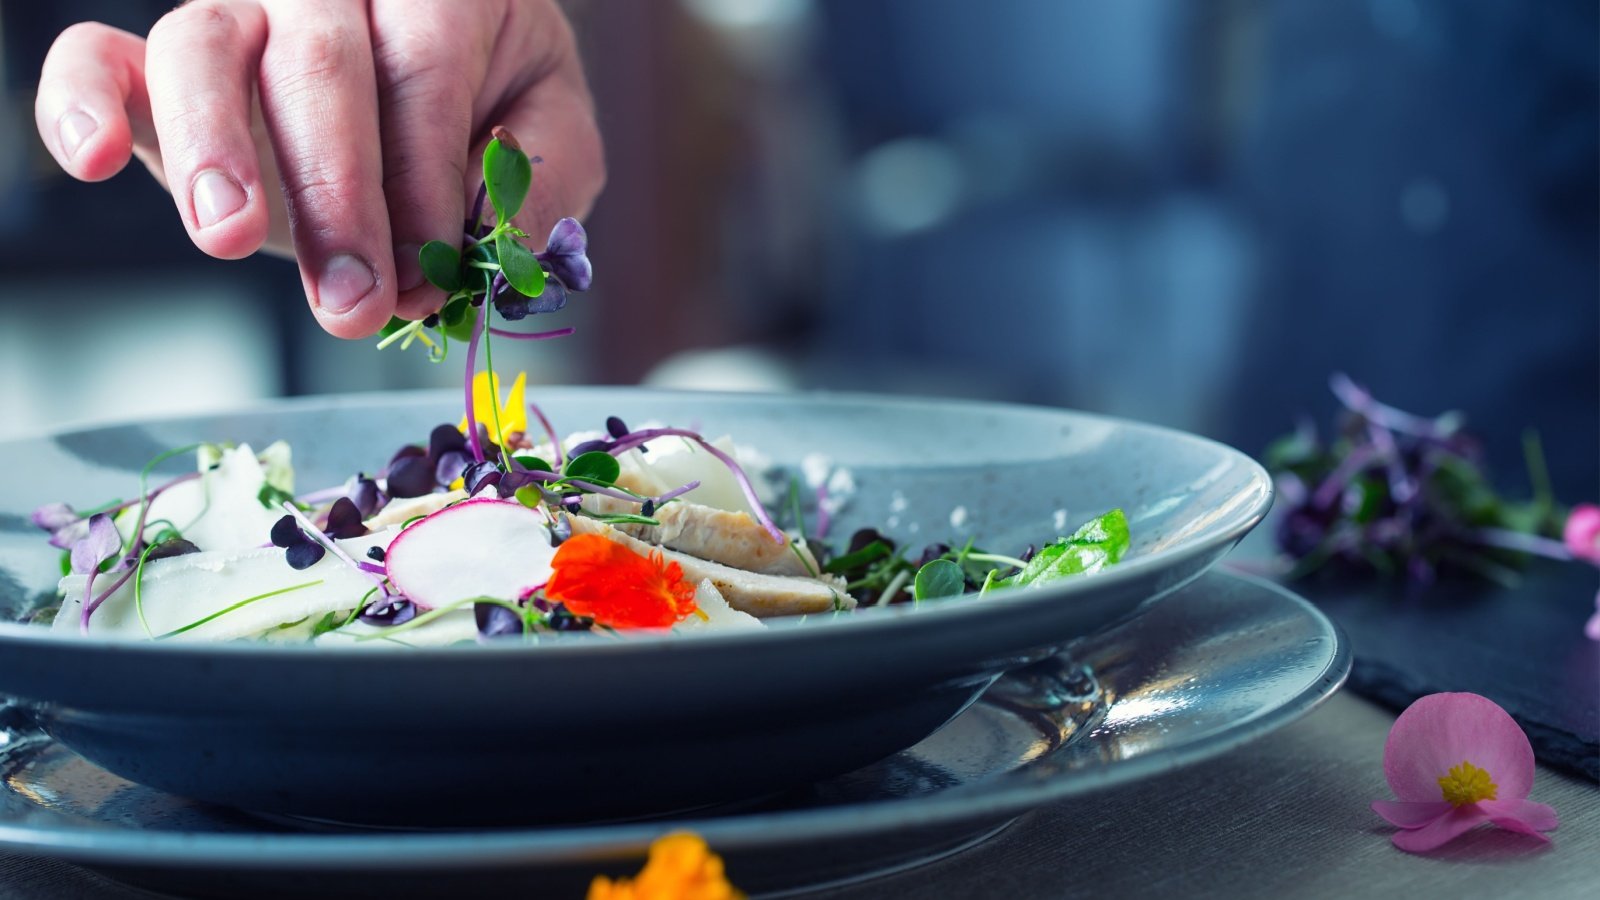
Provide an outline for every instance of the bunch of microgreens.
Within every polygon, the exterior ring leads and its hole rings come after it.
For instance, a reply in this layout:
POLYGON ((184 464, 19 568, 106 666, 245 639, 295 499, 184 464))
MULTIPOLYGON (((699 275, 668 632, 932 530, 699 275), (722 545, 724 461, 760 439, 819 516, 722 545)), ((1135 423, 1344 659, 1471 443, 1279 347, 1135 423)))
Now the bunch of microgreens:
POLYGON ((1381 403, 1343 374, 1335 374, 1329 385, 1345 409, 1334 435, 1325 441, 1310 422, 1270 445, 1264 460, 1276 477, 1282 508, 1276 531, 1277 544, 1293 564, 1287 575, 1294 579, 1322 570, 1404 577, 1419 585, 1433 582, 1441 570, 1465 571, 1509 586, 1517 581, 1517 568, 1531 555, 1569 561, 1575 556, 1560 540, 1566 512, 1554 499, 1537 435, 1525 435, 1524 446, 1533 497, 1517 502, 1500 495, 1485 474, 1480 442, 1464 429, 1464 418, 1454 411, 1434 418, 1420 417, 1381 403))

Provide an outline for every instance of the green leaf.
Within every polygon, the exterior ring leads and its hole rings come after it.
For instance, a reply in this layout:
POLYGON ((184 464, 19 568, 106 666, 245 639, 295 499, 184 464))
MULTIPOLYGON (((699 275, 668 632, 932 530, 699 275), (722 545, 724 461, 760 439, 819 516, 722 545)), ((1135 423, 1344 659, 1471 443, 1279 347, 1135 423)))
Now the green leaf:
POLYGON ((461 289, 462 283, 460 269, 461 261, 459 249, 441 241, 434 240, 426 243, 421 247, 419 254, 420 267, 426 279, 435 286, 448 292, 453 292, 461 289))
POLYGON ((529 484, 519 488, 515 491, 514 496, 517 501, 530 508, 538 508, 543 500, 543 495, 538 486, 529 484))
POLYGON ((412 323, 407 320, 392 316, 390 320, 380 329, 378 333, 380 337, 388 337, 403 328, 408 326, 412 323))
POLYGON ((960 566, 951 560, 941 558, 932 560, 920 568, 914 579, 914 600, 919 601, 959 595, 965 591, 966 581, 960 566))
POLYGON ((471 341, 479 309, 472 306, 467 298, 462 297, 447 304, 441 312, 440 330, 451 339, 466 342, 471 341))
POLYGON ((543 459, 532 455, 516 455, 512 458, 527 471, 538 471, 554 473, 554 469, 552 465, 543 459))
POLYGON ((496 238, 496 251, 501 270, 506 280, 513 288, 526 297, 537 297, 542 293, 545 282, 545 274, 535 254, 510 235, 503 233, 496 238))
POLYGON ((293 503, 294 499, 292 494, 268 483, 259 490, 257 496, 258 501, 265 507, 272 510, 281 510, 283 502, 293 503))
POLYGON ((849 571, 887 556, 892 552, 888 544, 880 540, 875 540, 858 550, 830 560, 823 568, 825 572, 832 574, 838 574, 849 571))
POLYGON ((991 587, 1038 587, 1072 575, 1093 573, 1118 562, 1129 548, 1131 541, 1126 517, 1121 509, 1114 509, 1104 515, 1085 524, 1069 537, 1059 539, 1041 549, 1021 572, 1011 578, 994 580, 991 587))
POLYGON ((498 223, 508 223, 521 208, 531 184, 532 171, 530 161, 524 152, 493 138, 486 147, 483 158, 483 173, 489 199, 496 212, 498 223))
POLYGON ((605 486, 612 485, 620 474, 620 465, 614 457, 603 451, 591 451, 582 454, 568 461, 564 474, 568 479, 577 479, 605 486))

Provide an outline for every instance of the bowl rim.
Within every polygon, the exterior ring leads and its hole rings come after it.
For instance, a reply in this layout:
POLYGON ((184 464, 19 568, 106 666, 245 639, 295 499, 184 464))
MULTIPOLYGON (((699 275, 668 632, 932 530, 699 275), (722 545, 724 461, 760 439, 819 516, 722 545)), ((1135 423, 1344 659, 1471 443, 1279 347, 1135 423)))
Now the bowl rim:
MULTIPOLYGON (((999 592, 980 601, 973 593, 927 605, 903 604, 859 609, 846 615, 804 616, 764 620, 765 629, 703 629, 630 634, 626 636, 569 635, 547 642, 500 642, 409 648, 404 659, 460 659, 464 656, 493 660, 532 653, 554 658, 632 655, 692 643, 709 646, 758 647, 778 642, 814 640, 847 628, 852 636, 902 631, 912 622, 939 629, 955 627, 977 616, 1064 601, 1081 594, 1109 593, 1126 584, 1211 553, 1219 556, 1263 521, 1274 500, 1274 483, 1264 467, 1249 455, 1227 444, 1179 429, 1089 411, 1016 402, 843 391, 748 392, 683 390, 630 386, 564 385, 540 388, 551 393, 609 395, 641 393, 673 398, 750 403, 793 402, 890 405, 949 409, 954 406, 1016 414, 1058 416, 1130 430, 1205 451, 1242 466, 1251 476, 1237 494, 1255 493, 1254 499, 1220 522, 1157 552, 1128 559, 1087 579, 1070 579, 1042 588, 999 592)), ((61 634, 37 625, 0 621, 0 647, 16 644, 68 648, 81 652, 151 653, 161 656, 211 656, 300 659, 309 652, 320 659, 375 658, 369 647, 235 641, 164 642, 61 634)), ((256 416, 358 407, 412 407, 427 402, 459 400, 459 393, 451 388, 326 394, 267 399, 224 410, 201 410, 161 416, 126 417, 69 424, 0 440, 0 447, 120 428, 170 425, 223 416, 256 416)))

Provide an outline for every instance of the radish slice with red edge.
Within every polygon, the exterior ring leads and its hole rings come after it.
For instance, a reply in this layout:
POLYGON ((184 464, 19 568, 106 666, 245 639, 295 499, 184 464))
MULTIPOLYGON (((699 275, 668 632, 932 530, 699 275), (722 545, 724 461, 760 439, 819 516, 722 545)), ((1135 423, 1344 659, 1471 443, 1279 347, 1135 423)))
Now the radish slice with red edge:
POLYGON ((385 559, 388 576, 398 591, 419 606, 430 608, 477 597, 519 601, 549 579, 554 551, 546 515, 519 503, 490 498, 466 500, 428 515, 402 531, 389 546, 385 559))

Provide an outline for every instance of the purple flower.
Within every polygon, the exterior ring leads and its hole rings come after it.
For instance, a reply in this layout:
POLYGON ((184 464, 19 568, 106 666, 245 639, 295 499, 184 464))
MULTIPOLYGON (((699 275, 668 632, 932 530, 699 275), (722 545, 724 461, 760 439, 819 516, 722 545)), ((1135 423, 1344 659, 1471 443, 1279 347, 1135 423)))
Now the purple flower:
POLYGON ((588 290, 592 282, 592 266, 587 256, 587 239, 585 231, 577 220, 569 217, 559 220, 550 234, 545 252, 538 255, 539 260, 546 265, 549 272, 569 290, 580 292, 588 290))

